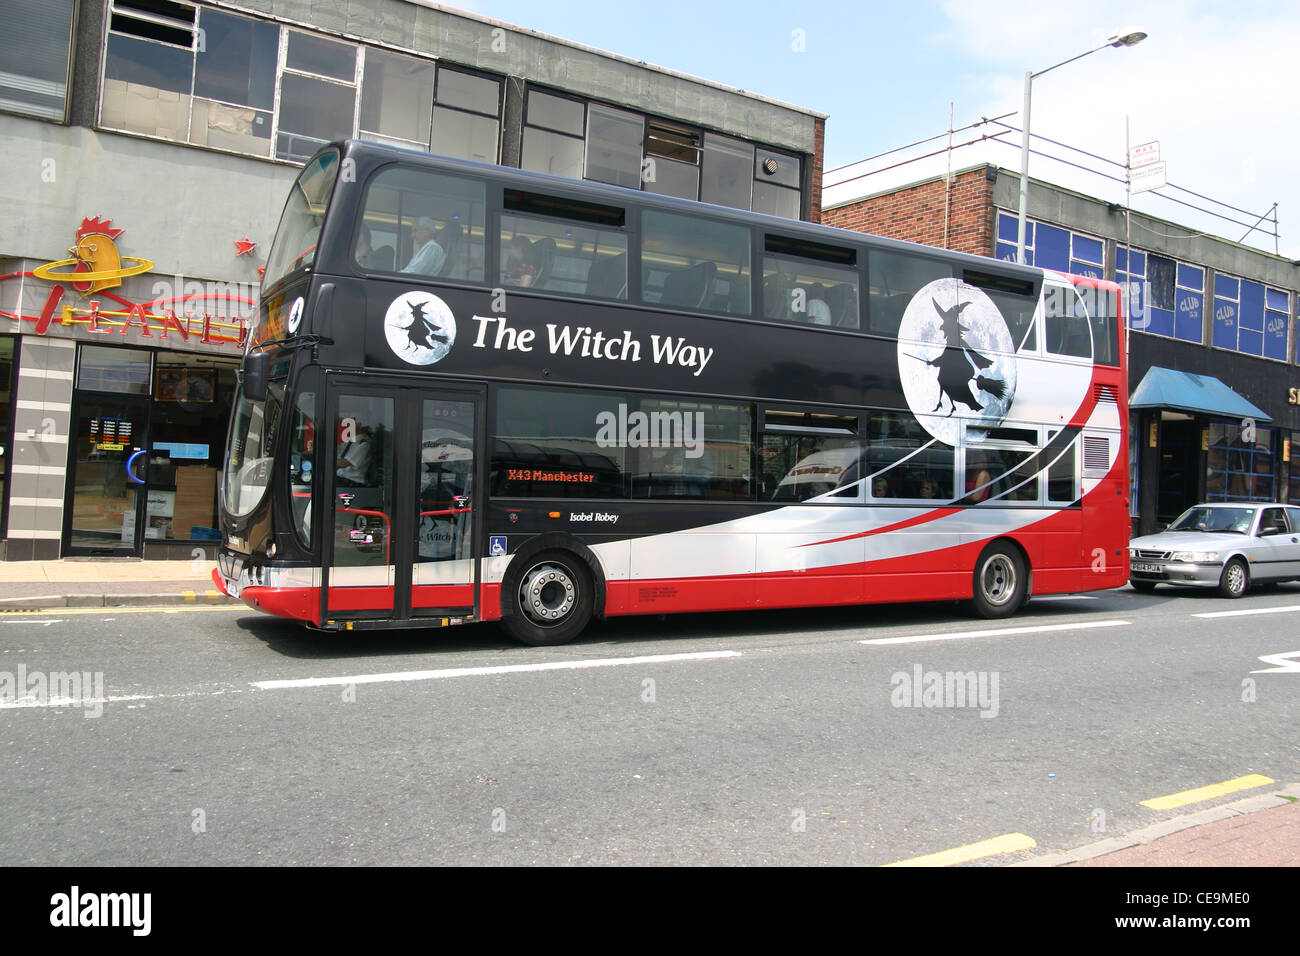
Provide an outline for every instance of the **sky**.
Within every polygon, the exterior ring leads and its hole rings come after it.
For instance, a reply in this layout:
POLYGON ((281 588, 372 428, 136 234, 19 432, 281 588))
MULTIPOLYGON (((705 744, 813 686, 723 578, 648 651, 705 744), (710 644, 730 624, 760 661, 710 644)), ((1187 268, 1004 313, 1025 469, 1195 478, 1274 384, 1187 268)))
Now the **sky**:
MULTIPOLYGON (((1274 252, 1274 238, 1248 228, 1276 202, 1281 255, 1300 260, 1300 179, 1294 170, 1300 131, 1295 103, 1300 93, 1300 4, 1287 0, 1092 0, 1070 4, 1008 0, 808 0, 798 3, 757 0, 664 0, 623 3, 606 0, 462 0, 452 6, 828 114, 824 149, 828 180, 837 168, 948 130, 950 107, 956 128, 1009 113, 1006 122, 1019 127, 1026 71, 1039 72, 1101 45, 1120 29, 1137 26, 1149 36, 1133 48, 1105 48, 1034 79, 1031 131, 1122 163, 1129 145, 1158 141, 1169 183, 1238 208, 1230 211, 1171 188, 1135 195, 1132 206, 1196 232, 1206 232, 1274 252), (1224 212, 1243 225, 1208 217, 1165 196, 1224 212)), ((1035 156, 1030 175, 1113 202, 1124 202, 1124 186, 1035 156)), ((969 147, 954 153, 954 169, 988 161, 1019 170, 1019 136, 1013 133, 1010 146, 969 147)))

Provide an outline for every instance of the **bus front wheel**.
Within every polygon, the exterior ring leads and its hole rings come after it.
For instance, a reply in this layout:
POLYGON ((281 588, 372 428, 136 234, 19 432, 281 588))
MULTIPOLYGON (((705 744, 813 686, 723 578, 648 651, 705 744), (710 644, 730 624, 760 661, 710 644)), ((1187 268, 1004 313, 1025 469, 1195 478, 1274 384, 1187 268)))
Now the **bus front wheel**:
POLYGON ((1027 575, 1023 561, 1017 549, 1007 544, 997 543, 987 548, 981 555, 975 567, 972 607, 977 615, 984 618, 1002 618, 1014 613, 1023 605, 1027 590, 1027 575))
POLYGON ((567 643, 578 635, 588 624, 592 616, 593 598, 591 576, 582 560, 570 552, 556 550, 542 552, 526 560, 518 571, 508 572, 503 585, 511 603, 511 613, 503 618, 503 626, 512 637, 524 643, 537 646, 552 646, 567 643))

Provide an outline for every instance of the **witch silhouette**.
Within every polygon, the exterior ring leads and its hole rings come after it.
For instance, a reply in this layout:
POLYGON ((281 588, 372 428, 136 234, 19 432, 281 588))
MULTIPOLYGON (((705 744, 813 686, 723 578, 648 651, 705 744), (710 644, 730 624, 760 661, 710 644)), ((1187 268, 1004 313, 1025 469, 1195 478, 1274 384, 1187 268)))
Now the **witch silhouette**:
POLYGON ((939 397, 933 412, 939 412, 946 399, 949 405, 948 418, 954 413, 958 402, 967 406, 974 412, 983 412, 985 403, 979 399, 978 389, 1000 399, 1006 395, 1007 387, 1005 380, 982 374, 994 364, 994 360, 971 347, 964 337, 970 330, 960 322, 960 314, 971 302, 959 302, 950 309, 945 309, 932 297, 932 302, 940 318, 940 328, 946 345, 938 355, 931 359, 907 353, 910 357, 936 369, 939 389, 939 397))

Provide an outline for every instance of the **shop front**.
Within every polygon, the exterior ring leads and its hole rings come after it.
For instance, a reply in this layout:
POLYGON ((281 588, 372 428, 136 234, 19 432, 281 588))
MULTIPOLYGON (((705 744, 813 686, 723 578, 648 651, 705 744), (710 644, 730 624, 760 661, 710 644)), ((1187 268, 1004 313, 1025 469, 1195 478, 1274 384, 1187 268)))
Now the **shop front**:
POLYGON ((156 274, 150 260, 120 254, 116 245, 122 231, 97 218, 82 221, 71 260, 6 260, 0 274, 0 350, 0 515, 4 560, 50 559, 81 555, 189 559, 197 548, 210 555, 217 548, 216 481, 250 311, 255 307, 257 281, 239 283, 156 274))
POLYGON ((72 413, 73 424, 63 538, 63 554, 162 557, 189 557, 195 544, 210 544, 220 540, 216 527, 216 475, 235 384, 236 359, 171 352, 82 345, 79 349, 72 413))
POLYGON ((1131 432, 1131 479, 1135 535, 1157 532, 1191 506, 1201 502, 1248 501, 1288 501, 1290 489, 1300 498, 1300 475, 1291 479, 1291 432, 1287 425, 1216 377, 1154 366, 1147 368, 1130 398, 1131 432))

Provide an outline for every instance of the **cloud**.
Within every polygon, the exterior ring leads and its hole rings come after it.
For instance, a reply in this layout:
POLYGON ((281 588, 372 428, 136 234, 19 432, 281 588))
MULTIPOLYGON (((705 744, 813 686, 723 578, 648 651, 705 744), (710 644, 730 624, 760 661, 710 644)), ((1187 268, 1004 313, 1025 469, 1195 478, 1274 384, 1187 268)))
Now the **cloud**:
MULTIPOLYGON (((942 5, 947 23, 938 31, 937 42, 963 52, 973 66, 986 68, 972 75, 966 89, 979 115, 991 116, 1022 108, 1025 70, 1041 71, 1103 43, 1114 29, 1139 24, 1150 36, 1136 47, 1102 50, 1036 78, 1033 85, 1032 131, 1122 162, 1128 116, 1131 145, 1158 139, 1171 182, 1260 215, 1279 202, 1281 223, 1300 221, 1300 188, 1294 177, 1292 157, 1300 150, 1300 130, 1293 121, 1295 91, 1300 88, 1300 60, 1291 41, 1300 36, 1300 5, 1240 2, 1228 7, 1211 3, 1101 2, 1077 8, 984 0, 963 0, 942 5)), ((1207 217, 1149 194, 1136 199, 1133 207, 1234 240, 1241 239, 1247 227, 1207 217)), ((1035 157, 1030 174, 1116 202, 1123 199, 1123 186, 1094 179, 1081 186, 1081 175, 1035 157)), ((1300 229, 1293 229, 1280 250, 1290 258, 1300 258, 1300 229)), ((1248 241, 1271 252, 1274 240, 1257 234, 1248 241)), ((1232 218, 1249 224, 1254 216, 1225 210, 1232 218)), ((1205 201, 1167 190, 1169 194, 1203 205, 1205 201)))

